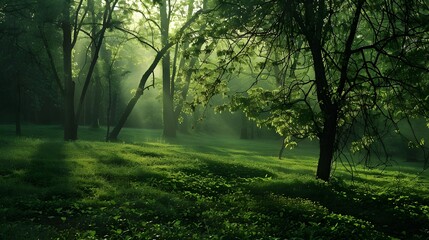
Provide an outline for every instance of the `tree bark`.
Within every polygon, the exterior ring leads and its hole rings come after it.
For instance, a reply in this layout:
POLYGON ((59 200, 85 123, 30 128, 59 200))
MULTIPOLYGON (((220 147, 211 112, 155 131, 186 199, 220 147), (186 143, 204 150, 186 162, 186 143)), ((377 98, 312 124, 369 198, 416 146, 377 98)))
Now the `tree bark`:
MULTIPOLYGON (((316 75, 316 85, 318 98, 320 107, 324 116, 323 129, 319 137, 319 144, 320 148, 319 159, 316 177, 325 181, 329 181, 334 154, 337 149, 336 144, 338 120, 338 113, 340 102, 339 102, 343 94, 344 88, 348 79, 347 75, 352 46, 356 33, 362 8, 365 2, 364 0, 359 0, 346 42, 341 65, 340 80, 336 93, 336 101, 333 99, 332 94, 335 94, 329 91, 330 87, 327 81, 325 68, 322 55, 322 48, 320 44, 321 40, 321 35, 317 30, 313 38, 310 37, 312 56, 313 54, 314 67, 316 75)), ((321 19, 319 16, 319 22, 321 19)))
MULTIPOLYGON (((116 140, 118 136, 120 131, 123 127, 133 108, 143 93, 146 83, 148 79, 155 69, 159 62, 165 54, 165 53, 175 44, 171 42, 167 42, 169 43, 163 47, 157 54, 151 65, 143 75, 141 79, 136 93, 134 97, 130 100, 118 123, 109 135, 109 140, 116 140)), ((201 10, 194 14, 192 18, 190 19, 184 24, 176 35, 180 37, 183 33, 186 28, 188 28, 191 23, 195 21, 195 20, 202 12, 201 10)))
MULTIPOLYGON (((176 129, 174 117, 173 97, 171 77, 170 74, 170 54, 168 50, 163 57, 162 62, 163 89, 163 133, 164 137, 176 137, 176 129)), ((163 48, 169 44, 168 36, 169 38, 169 18, 167 10, 167 1, 163 0, 160 6, 161 28, 161 40, 163 48)))
POLYGON ((64 136, 64 140, 68 141, 72 141, 77 139, 77 125, 75 120, 74 103, 75 83, 72 78, 72 29, 70 19, 70 1, 64 1, 63 16, 62 28, 63 36, 63 57, 64 79, 65 82, 64 87, 64 136))
POLYGON ((106 4, 104 11, 103 23, 102 27, 98 33, 97 32, 97 37, 93 36, 93 44, 96 46, 93 50, 91 62, 85 79, 78 106, 76 113, 76 117, 78 121, 81 114, 83 105, 88 88, 94 72, 97 61, 99 57, 99 53, 104 39, 105 33, 107 29, 111 24, 113 11, 115 7, 119 0, 115 0, 110 4, 106 4))
POLYGON ((338 108, 336 104, 332 102, 331 96, 322 54, 321 37, 310 33, 307 37, 311 49, 316 81, 315 79, 317 97, 322 114, 324 118, 322 128, 319 134, 319 158, 316 178, 326 181, 329 181, 334 152, 336 151, 335 144, 337 132, 337 118, 338 114, 337 112, 338 108))
POLYGON ((166 52, 172 45, 173 44, 168 44, 170 45, 165 46, 162 50, 158 52, 153 61, 151 65, 143 75, 141 79, 137 90, 135 94, 132 99, 128 103, 126 108, 122 114, 117 124, 110 134, 108 140, 113 141, 117 140, 120 131, 123 127, 131 112, 134 107, 139 99, 143 94, 146 82, 155 69, 159 62, 162 58, 166 52))
MULTIPOLYGON (((99 70, 98 66, 95 66, 93 77, 93 79, 95 82, 93 96, 91 119, 90 118, 92 128, 98 128, 100 127, 99 123, 101 103, 101 92, 102 88, 101 79, 98 69, 99 70)), ((88 2, 88 6, 92 21, 91 32, 92 35, 95 39, 95 37, 99 31, 99 26, 95 23, 99 20, 96 15, 95 10, 94 0, 89 0, 88 2)), ((94 57, 97 52, 97 47, 94 40, 94 42, 91 46, 91 52, 94 57)))
POLYGON ((319 137, 319 147, 320 145, 319 153, 319 157, 316 177, 324 181, 329 181, 330 178, 332 162, 335 150, 336 150, 335 144, 336 140, 337 126, 337 112, 336 108, 334 108, 325 114, 325 118, 323 126, 323 130, 319 137))
MULTIPOLYGON (((183 106, 188 94, 191 78, 195 67, 198 63, 198 56, 192 56, 192 57, 185 72, 185 86, 181 90, 181 94, 178 100, 177 106, 174 110, 174 116, 175 126, 178 127, 179 125, 179 119, 182 112, 183 106)), ((192 18, 194 8, 193 3, 194 5, 194 0, 189 0, 188 5, 188 13, 187 17, 188 21, 192 18)), ((183 44, 183 50, 186 51, 190 45, 189 40, 185 40, 183 44)), ((201 50, 203 43, 202 41, 197 44, 195 48, 197 53, 201 50)), ((186 58, 182 57, 179 69, 183 69, 185 65, 185 59, 186 58)), ((203 0, 203 10, 207 10, 208 0, 203 0)), ((203 32, 207 26, 203 24, 200 28, 198 32, 203 32)))
POLYGON ((92 112, 91 127, 94 128, 98 128, 100 127, 99 118, 100 120, 101 96, 101 87, 102 89, 101 79, 98 73, 95 73, 94 76, 95 83, 94 90, 94 95, 92 108, 92 112))
POLYGON ((278 157, 281 161, 283 154, 283 153, 285 149, 285 139, 287 138, 282 136, 281 141, 281 146, 278 157))
POLYGON ((117 124, 110 134, 108 138, 108 140, 112 141, 116 141, 120 131, 121 130, 132 111, 132 110, 143 93, 143 90, 138 90, 134 96, 129 102, 127 105, 127 106, 117 124))

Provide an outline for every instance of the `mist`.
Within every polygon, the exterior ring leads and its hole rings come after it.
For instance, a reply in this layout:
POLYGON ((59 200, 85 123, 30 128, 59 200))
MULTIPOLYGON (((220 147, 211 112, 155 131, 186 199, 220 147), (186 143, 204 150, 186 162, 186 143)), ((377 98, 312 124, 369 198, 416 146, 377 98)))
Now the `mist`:
POLYGON ((348 0, 344 1, 182 0, 173 1, 85 0, 28 0, 14 1, 0 0, 0 239, 426 239, 429 234, 429 151, 427 141, 429 134, 429 77, 428 7, 426 1, 348 0))

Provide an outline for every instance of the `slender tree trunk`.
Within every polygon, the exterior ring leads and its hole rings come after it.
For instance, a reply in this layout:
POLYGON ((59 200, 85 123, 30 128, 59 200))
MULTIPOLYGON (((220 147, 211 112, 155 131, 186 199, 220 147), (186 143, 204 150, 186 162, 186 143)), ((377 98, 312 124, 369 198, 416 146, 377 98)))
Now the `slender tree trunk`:
MULTIPOLYGON (((174 119, 176 128, 179 128, 179 121, 180 115, 182 111, 183 106, 183 102, 185 101, 189 87, 189 85, 190 77, 192 73, 191 69, 195 66, 192 65, 192 59, 191 62, 188 67, 188 69, 186 72, 185 82, 185 86, 181 89, 181 95, 178 100, 178 104, 174 110, 174 119)), ((194 8, 194 0, 189 0, 188 3, 188 10, 187 19, 191 19, 194 8)), ((189 49, 190 44, 188 39, 185 39, 182 46, 182 52, 187 51, 185 50, 189 49)), ((180 60, 179 67, 178 66, 179 71, 183 71, 183 70, 185 66, 185 58, 182 56, 180 60)), ((177 81, 179 82, 183 81, 181 75, 177 75, 177 81)), ((175 59, 176 58, 177 58, 178 51, 176 51, 175 59)), ((174 91, 173 94, 175 94, 174 91)), ((195 58, 194 56, 193 59, 195 58)), ((186 125, 185 128, 186 130, 186 125)))
POLYGON ((110 25, 112 18, 113 11, 115 7, 119 0, 113 0, 112 2, 106 1, 104 12, 103 23, 102 28, 97 32, 96 37, 94 36, 93 44, 95 45, 95 48, 93 49, 91 61, 84 83, 77 107, 76 115, 76 119, 80 119, 79 118, 82 112, 83 104, 85 100, 86 94, 90 83, 98 60, 101 47, 102 46, 106 30, 110 25))
MULTIPOLYGON (((179 126, 179 118, 183 108, 183 106, 188 94, 191 78, 195 67, 198 63, 198 56, 193 56, 189 62, 187 69, 185 73, 185 86, 181 90, 181 95, 178 101, 177 106, 174 111, 174 116, 175 126, 179 126)), ((192 18, 194 8, 193 3, 194 5, 194 0, 189 0, 188 5, 188 13, 187 18, 188 20, 192 18)), ((190 44, 188 40, 185 40, 183 46, 184 51, 188 49, 190 44)), ((183 69, 185 64, 185 59, 186 58, 182 57, 179 69, 183 69)), ((195 46, 196 51, 200 51, 204 42, 200 42, 197 46, 195 46)), ((207 26, 204 24, 200 26, 199 32, 203 32, 207 26)), ((203 3, 203 10, 207 9, 208 1, 204 0, 203 3)))
MULTIPOLYGON (((139 83, 138 89, 135 95, 129 102, 118 123, 109 135, 109 140, 116 140, 118 136, 120 131, 123 127, 133 108, 143 93, 146 83, 148 79, 155 69, 159 62, 169 49, 174 45, 172 42, 168 42, 168 44, 163 46, 163 48, 158 52, 153 61, 151 65, 143 75, 139 83)), ((199 11, 194 14, 192 18, 187 21, 182 27, 176 35, 180 37, 184 30, 188 28, 191 23, 195 21, 198 16, 203 12, 199 11)))
POLYGON ((132 110, 143 93, 143 91, 137 91, 133 98, 131 99, 127 105, 127 106, 117 124, 110 134, 109 136, 109 140, 112 141, 116 141, 120 131, 121 130, 132 111, 132 110))
POLYGON ((68 141, 70 140, 72 141, 77 139, 77 125, 75 119, 74 99, 75 87, 75 83, 72 78, 72 29, 70 19, 70 1, 64 1, 63 18, 62 26, 63 38, 63 56, 64 78, 65 83, 64 88, 65 92, 64 97, 64 139, 68 141))
POLYGON ((123 127, 131 112, 134 107, 139 99, 143 94, 146 82, 155 69, 159 62, 162 58, 166 52, 172 45, 170 44, 166 46, 160 51, 157 54, 151 65, 143 75, 139 83, 138 89, 133 97, 128 103, 126 108, 122 114, 121 117, 115 127, 109 135, 109 140, 114 141, 115 139, 116 141, 120 131, 123 127))
POLYGON ((101 79, 98 73, 95 73, 94 76, 95 84, 94 91, 94 95, 92 108, 92 112, 91 127, 94 128, 99 128, 100 126, 99 121, 100 117, 101 99, 101 87, 102 89, 101 79))
POLYGON ((281 147, 280 149, 278 158, 281 160, 283 155, 283 153, 285 149, 285 139, 287 138, 282 136, 281 141, 281 147))
POLYGON ((109 137, 111 122, 112 112, 111 114, 112 108, 112 75, 111 77, 110 72, 109 70, 108 81, 108 102, 107 109, 106 114, 107 112, 106 127, 107 127, 106 134, 106 141, 109 141, 109 137))
POLYGON ((112 99, 112 87, 111 76, 108 76, 108 102, 106 114, 107 115, 106 124, 106 128, 107 128, 106 132, 106 136, 105 140, 108 141, 109 141, 109 137, 111 122, 111 117, 112 99))
MULTIPOLYGON (((176 129, 174 117, 173 96, 173 92, 170 71, 170 54, 168 50, 162 60, 163 87, 163 122, 164 128, 163 133, 164 137, 176 137, 176 129)), ((160 6, 161 28, 161 40, 163 48, 169 44, 168 36, 169 38, 169 23, 170 19, 167 10, 167 1, 163 0, 160 6)))
POLYGON ((107 85, 108 83, 107 90, 108 94, 107 98, 106 121, 106 136, 105 140, 109 142, 109 136, 112 119, 115 120, 116 102, 117 92, 120 91, 118 86, 112 87, 113 69, 114 60, 111 59, 111 52, 107 50, 105 43, 100 50, 100 56, 104 64, 102 70, 102 74, 100 73, 99 77, 103 77, 103 78, 107 79, 107 85))
MULTIPOLYGON (((101 78, 99 72, 98 66, 97 65, 94 70, 93 79, 95 83, 93 90, 93 97, 91 117, 91 127, 94 128, 98 128, 100 127, 99 123, 101 102, 101 87, 102 89, 101 78)), ((91 32, 92 35, 95 39, 95 37, 99 31, 99 28, 97 24, 98 20, 99 20, 96 15, 95 10, 94 0, 89 0, 88 2, 88 6, 92 21, 91 32)), ((91 52, 93 56, 97 53, 97 47, 94 40, 94 42, 91 46, 91 52)))

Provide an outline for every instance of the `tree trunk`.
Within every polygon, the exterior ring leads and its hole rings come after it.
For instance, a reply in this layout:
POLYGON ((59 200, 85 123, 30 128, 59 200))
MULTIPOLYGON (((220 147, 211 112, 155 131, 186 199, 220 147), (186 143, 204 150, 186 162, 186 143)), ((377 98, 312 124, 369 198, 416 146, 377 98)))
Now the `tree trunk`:
POLYGON ((127 105, 127 106, 117 124, 110 134, 108 138, 108 140, 112 141, 116 141, 118 137, 120 130, 121 130, 132 111, 132 110, 143 93, 143 90, 138 90, 134 96, 129 102, 127 105))
POLYGON ((151 65, 143 75, 139 83, 138 89, 132 99, 128 103, 126 108, 122 114, 120 119, 115 127, 109 135, 109 140, 117 140, 117 138, 121 129, 122 129, 132 110, 141 96, 142 96, 146 83, 148 79, 155 69, 159 62, 162 58, 166 52, 172 45, 170 44, 166 46, 158 52, 153 61, 151 65))
MULTIPOLYGON (((170 54, 168 50, 163 57, 162 62, 163 86, 163 133, 164 137, 176 137, 176 129, 174 117, 173 96, 173 92, 171 79, 170 72, 170 54)), ((167 11, 167 2, 168 1, 164 0, 160 6, 161 28, 161 40, 163 48, 169 44, 168 38, 169 36, 169 19, 167 11)))
POLYGON ((106 126, 107 130, 106 131, 106 136, 105 140, 108 141, 109 141, 109 137, 111 121, 112 98, 112 83, 110 74, 109 73, 108 80, 108 99, 106 115, 107 115, 106 122, 106 126))
MULTIPOLYGON (((162 48, 157 54, 150 67, 146 71, 143 75, 139 83, 138 89, 134 97, 129 102, 118 123, 115 127, 112 132, 109 136, 109 140, 116 140, 119 133, 126 121, 136 103, 143 93, 146 83, 148 79, 155 69, 159 62, 166 53, 171 46, 175 45, 170 42, 162 48)), ((184 30, 189 27, 189 26, 203 11, 199 11, 194 14, 192 18, 187 21, 182 27, 176 35, 180 37, 184 30)))
POLYGON ((70 141, 77 140, 77 125, 75 120, 74 103, 75 83, 72 78, 72 29, 70 19, 70 4, 69 0, 64 2, 63 17, 62 27, 63 37, 63 56, 64 78, 65 83, 64 88, 65 92, 64 97, 64 140, 70 141))
POLYGON ((333 158, 334 153, 336 148, 335 146, 337 127, 337 111, 335 107, 329 113, 325 113, 324 127, 322 133, 320 134, 319 145, 320 146, 319 153, 319 158, 316 177, 319 179, 326 181, 329 181, 330 177, 333 158))
POLYGON ((337 105, 332 102, 330 89, 326 75, 322 52, 322 48, 320 44, 321 41, 319 36, 312 36, 308 35, 308 40, 311 49, 314 67, 316 88, 317 97, 322 114, 324 117, 319 136, 319 158, 316 178, 321 179, 325 181, 329 181, 331 170, 331 165, 333 160, 333 156, 336 149, 335 144, 337 132, 337 105))
POLYGON ((92 54, 92 58, 90 64, 84 83, 79 100, 79 102, 76 113, 76 119, 79 119, 80 115, 81 115, 83 106, 85 99, 86 94, 94 72, 99 56, 100 51, 105 35, 106 30, 110 26, 112 19, 112 14, 119 0, 114 0, 111 2, 107 0, 104 11, 105 13, 103 19, 103 24, 101 29, 97 33, 94 37, 92 44, 96 46, 94 47, 92 54))
MULTIPOLYGON (((179 119, 182 112, 183 106, 188 94, 191 78, 194 71, 195 66, 197 65, 199 60, 197 56, 192 56, 191 60, 190 60, 186 71, 185 72, 185 84, 181 91, 181 95, 178 101, 177 106, 174 111, 174 119, 176 128, 179 124, 179 119)), ((194 5, 194 0, 189 0, 188 5, 188 13, 187 17, 188 21, 192 18, 194 8, 193 3, 194 5)), ((189 40, 185 40, 183 46, 183 51, 187 51, 190 45, 189 40)), ((200 41, 195 47, 195 51, 198 52, 202 49, 203 41, 200 41)), ((182 57, 179 69, 184 69, 185 62, 185 58, 182 57)), ((204 24, 202 24, 198 32, 203 32, 207 26, 204 24)), ((203 10, 207 9, 208 1, 204 0, 203 3, 203 10)))
POLYGON ((98 73, 96 72, 94 75, 95 84, 94 89, 94 95, 92 108, 92 112, 91 127, 94 128, 98 128, 100 127, 99 120, 100 116, 101 100, 101 87, 102 89, 101 79, 98 73))
MULTIPOLYGON (((101 82, 101 78, 98 70, 99 70, 97 66, 95 66, 93 77, 93 79, 95 83, 93 90, 93 97, 91 117, 90 122, 91 120, 91 127, 94 128, 99 128, 100 109, 101 97, 101 89, 102 87, 101 82)), ((88 2, 88 6, 92 21, 91 32, 92 35, 95 39, 95 37, 99 31, 99 28, 97 24, 98 20, 99 20, 96 15, 95 10, 94 0, 89 0, 88 2)), ((97 47, 94 40, 94 42, 91 46, 91 53, 93 57, 97 54, 97 47)))
POLYGON ((281 161, 283 154, 283 153, 285 149, 285 139, 287 138, 282 136, 281 141, 281 146, 278 157, 281 161))

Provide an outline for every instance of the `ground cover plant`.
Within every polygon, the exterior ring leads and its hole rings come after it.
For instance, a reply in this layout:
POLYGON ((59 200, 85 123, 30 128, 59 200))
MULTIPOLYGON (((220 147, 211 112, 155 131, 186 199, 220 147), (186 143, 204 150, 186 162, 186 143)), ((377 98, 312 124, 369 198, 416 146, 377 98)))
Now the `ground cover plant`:
POLYGON ((283 160, 277 159, 278 141, 270 140, 238 140, 233 137, 222 137, 207 135, 180 135, 181 142, 174 140, 168 141, 161 138, 161 131, 125 129, 122 136, 123 142, 109 143, 96 140, 104 139, 104 130, 81 129, 81 140, 65 143, 61 138, 61 128, 56 126, 25 126, 24 136, 15 138, 12 126, 0 126, 0 239, 427 239, 429 235, 429 174, 425 172, 415 175, 422 170, 416 163, 400 163, 384 170, 357 168, 353 177, 338 164, 332 183, 317 181, 314 177, 317 161, 317 149, 310 143, 286 153, 283 160))

